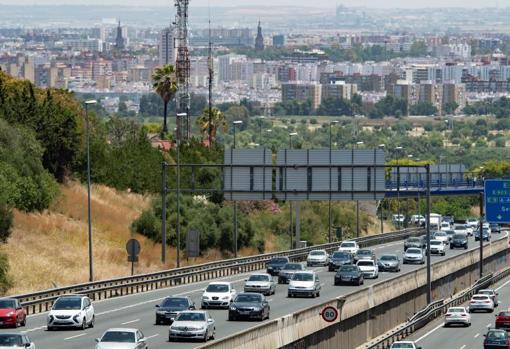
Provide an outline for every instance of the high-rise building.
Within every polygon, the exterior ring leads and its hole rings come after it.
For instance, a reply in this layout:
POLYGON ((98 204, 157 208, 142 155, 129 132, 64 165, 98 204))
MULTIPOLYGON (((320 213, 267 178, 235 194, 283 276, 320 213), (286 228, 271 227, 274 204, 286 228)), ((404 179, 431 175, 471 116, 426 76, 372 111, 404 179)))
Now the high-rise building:
POLYGON ((420 94, 420 86, 406 80, 399 80, 393 87, 393 93, 392 93, 394 97, 406 100, 408 106, 417 104, 419 102, 420 94))
POLYGON ((162 30, 160 34, 159 47, 159 65, 165 65, 170 64, 175 65, 177 55, 177 51, 174 44, 175 38, 175 32, 174 27, 171 26, 162 30))
POLYGON ((260 21, 259 21, 257 29, 257 35, 255 41, 255 49, 260 51, 264 50, 264 39, 262 33, 262 29, 260 21))
POLYGON ((419 95, 419 103, 429 103, 436 107, 440 116, 442 114, 443 100, 443 84, 437 84, 432 81, 422 81, 419 86, 420 90, 419 95))
POLYGON ((320 106, 321 102, 322 85, 314 82, 296 82, 294 83, 286 83, 282 84, 282 102, 295 101, 293 100, 304 102, 310 99, 312 106, 312 110, 316 110, 320 106))
POLYGON ((343 99, 350 100, 353 95, 357 93, 358 89, 356 84, 345 83, 345 81, 338 81, 328 84, 322 84, 322 100, 330 98, 339 99, 343 99))
POLYGON ((464 84, 458 84, 453 81, 443 83, 443 105, 455 102, 459 106, 455 112, 463 109, 466 105, 466 88, 464 84))
POLYGON ((273 42, 273 46, 279 48, 285 46, 285 36, 283 35, 274 35, 272 39, 273 42))
POLYGON ((124 50, 125 48, 125 39, 123 36, 123 29, 121 26, 120 20, 118 23, 116 39, 116 46, 117 50, 124 50))

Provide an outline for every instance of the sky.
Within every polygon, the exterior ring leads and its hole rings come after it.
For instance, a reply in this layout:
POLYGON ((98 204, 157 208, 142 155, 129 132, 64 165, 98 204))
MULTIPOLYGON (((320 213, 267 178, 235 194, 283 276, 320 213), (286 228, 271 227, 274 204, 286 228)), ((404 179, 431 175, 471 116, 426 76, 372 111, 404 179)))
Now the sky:
MULTIPOLYGON (((310 6, 311 2, 316 7, 324 7, 331 8, 338 4, 342 4, 348 6, 361 6, 383 8, 403 7, 408 8, 433 7, 500 7, 510 6, 509 0, 486 0, 482 1, 478 0, 312 0, 314 1, 306 0, 190 0, 191 6, 207 6, 210 1, 211 7, 218 6, 238 6, 263 5, 300 6, 310 6)), ((146 6, 167 6, 172 4, 173 0, 0 0, 0 4, 17 5, 59 5, 63 4, 115 5, 146 6)))

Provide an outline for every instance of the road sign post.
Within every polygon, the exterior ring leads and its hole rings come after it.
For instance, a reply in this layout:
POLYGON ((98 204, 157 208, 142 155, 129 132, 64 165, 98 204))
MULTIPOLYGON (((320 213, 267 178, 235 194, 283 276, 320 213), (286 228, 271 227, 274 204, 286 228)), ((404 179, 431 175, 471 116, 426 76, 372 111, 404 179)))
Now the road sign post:
POLYGON ((126 250, 128 254, 128 262, 131 262, 131 275, 134 275, 134 263, 139 261, 138 260, 138 256, 140 252, 141 248, 139 241, 135 239, 131 239, 127 242, 126 246, 126 250))
POLYGON ((486 180, 485 183, 484 193, 485 211, 486 221, 490 223, 510 223, 510 180, 486 180))
POLYGON ((329 306, 328 306, 324 308, 320 314, 325 322, 334 322, 338 317, 338 311, 335 307, 329 306))

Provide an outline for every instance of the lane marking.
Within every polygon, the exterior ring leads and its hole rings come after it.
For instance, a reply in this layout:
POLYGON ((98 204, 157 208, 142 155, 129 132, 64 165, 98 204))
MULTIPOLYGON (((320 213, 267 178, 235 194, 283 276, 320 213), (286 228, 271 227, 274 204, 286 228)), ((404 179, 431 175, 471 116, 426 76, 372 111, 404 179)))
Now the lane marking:
POLYGON ((486 325, 487 328, 490 328, 491 326, 490 322, 489 324, 486 325))
POLYGON ((444 323, 441 323, 441 324, 431 330, 421 337, 416 340, 415 342, 418 342, 422 340, 431 334, 444 326, 444 323))
POLYGON ((141 319, 136 319, 134 320, 133 320, 121 323, 121 325, 125 325, 137 322, 141 321, 139 320, 141 319))
POLYGON ((464 349, 466 346, 467 345, 463 345, 458 349, 464 349))
POLYGON ((154 334, 156 335, 153 335, 145 337, 146 340, 154 338, 159 336, 159 334, 154 334))
POLYGON ((41 327, 32 328, 34 329, 29 329, 23 332, 31 332, 36 331, 41 329, 45 329, 47 327, 45 326, 39 326, 41 327))
POLYGON ((69 340, 81 337, 87 335, 87 333, 83 333, 81 334, 65 338, 64 340, 69 340))
POLYGON ((475 338, 479 337, 480 333, 478 333, 473 337, 475 338))

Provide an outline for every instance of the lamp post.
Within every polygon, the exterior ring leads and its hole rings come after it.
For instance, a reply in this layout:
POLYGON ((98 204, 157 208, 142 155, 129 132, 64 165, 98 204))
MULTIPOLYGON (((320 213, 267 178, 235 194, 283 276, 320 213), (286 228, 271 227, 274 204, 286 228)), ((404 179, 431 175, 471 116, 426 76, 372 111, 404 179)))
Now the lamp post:
MULTIPOLYGON (((359 200, 356 200, 356 232, 358 239, 360 236, 360 230, 359 217, 359 200)), ((359 141, 357 142, 356 143, 356 149, 360 148, 358 147, 364 144, 364 142, 363 141, 359 141)))
POLYGON ((89 264, 89 281, 92 282, 94 278, 93 277, 93 257, 92 234, 91 209, 91 191, 90 156, 90 132, 88 110, 88 106, 97 104, 97 100, 88 100, 83 104, 85 105, 86 123, 86 130, 87 152, 87 190, 88 198, 87 196, 88 212, 88 242, 89 264))
MULTIPOLYGON (((238 202, 234 201, 234 254, 235 258, 237 258, 238 246, 238 226, 237 207, 237 203, 238 202)), ((242 125, 244 121, 240 120, 235 120, 237 121, 233 121, 233 149, 237 148, 236 147, 236 129, 237 125, 242 125)), ((234 191, 233 190, 233 151, 231 151, 231 171, 230 175, 231 179, 231 191, 234 191)), ((231 198, 232 196, 232 192, 231 193, 231 198)))
MULTIPOLYGON (((294 235, 293 228, 293 209, 292 200, 289 201, 290 215, 289 213, 290 219, 289 225, 290 237, 290 248, 292 251, 293 247, 293 239, 294 235)), ((292 149, 292 138, 293 136, 297 136, 299 134, 296 132, 291 132, 293 133, 289 133, 289 149, 292 149)))
MULTIPOLYGON (((380 203, 380 230, 381 234, 384 234, 384 224, 383 207, 384 199, 382 199, 380 203)), ((379 149, 384 151, 385 147, 385 144, 379 144, 378 147, 379 149)))
MULTIPOLYGON (((177 225, 176 229, 177 245, 176 251, 177 267, 178 269, 180 266, 180 256, 181 242, 180 219, 180 137, 176 137, 176 153, 177 157, 176 161, 177 167, 177 182, 176 180, 177 188, 177 196, 176 200, 177 212, 176 221, 177 225)), ((182 118, 187 118, 188 114, 186 113, 177 113, 177 119, 182 118)), ((177 120, 177 126, 181 122, 177 120)), ((166 240, 164 245, 166 248, 166 240)), ((178 131, 180 130, 175 130, 178 131)))
POLYGON ((331 231, 332 227, 332 223, 331 190, 332 182, 331 175, 332 153, 332 126, 338 124, 338 120, 334 120, 329 123, 329 177, 329 191, 328 212, 328 242, 331 243, 332 241, 332 233, 331 231))
POLYGON ((399 146, 397 148, 396 146, 397 158, 396 160, 397 164, 397 211, 398 217, 397 221, 398 225, 398 230, 402 229, 401 228, 401 219, 400 200, 400 169, 399 162, 400 152, 403 151, 403 147, 399 146))
POLYGON ((259 143, 263 144, 262 143, 262 131, 263 121, 265 118, 265 116, 259 116, 258 120, 259 126, 259 143))

